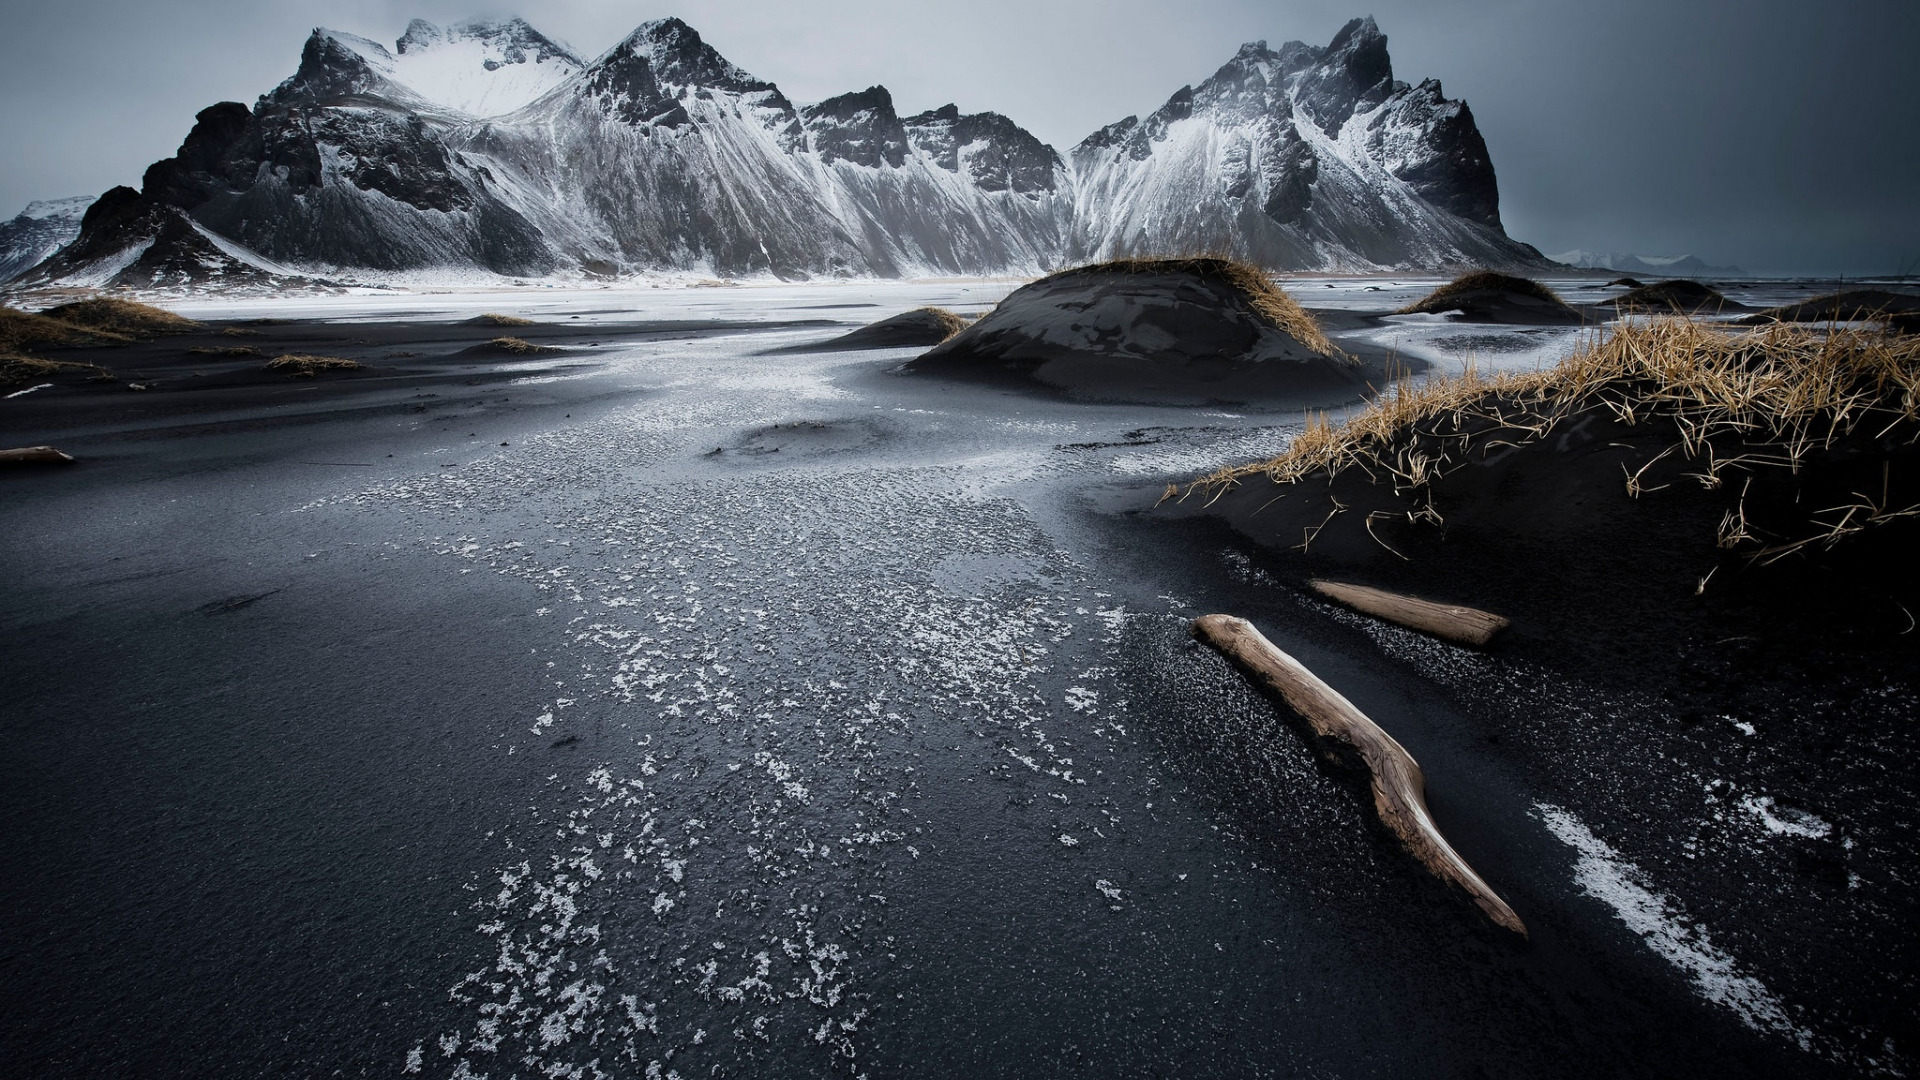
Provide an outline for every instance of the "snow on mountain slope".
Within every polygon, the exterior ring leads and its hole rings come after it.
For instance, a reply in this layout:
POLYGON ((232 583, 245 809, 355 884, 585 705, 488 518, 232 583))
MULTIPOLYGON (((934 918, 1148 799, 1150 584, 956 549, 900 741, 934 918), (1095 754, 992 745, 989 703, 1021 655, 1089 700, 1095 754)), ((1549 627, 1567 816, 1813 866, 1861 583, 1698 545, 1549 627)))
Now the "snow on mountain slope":
POLYGON ((0 283, 16 278, 79 236, 84 212, 96 200, 92 195, 32 202, 15 218, 0 224, 0 283))
POLYGON ((395 78, 427 99, 471 116, 489 117, 511 112, 532 102, 578 74, 584 66, 576 54, 542 35, 523 20, 517 18, 502 22, 470 20, 442 28, 416 18, 398 42, 392 66, 395 78))
POLYGON ((251 107, 225 102, 203 111, 176 155, 149 168, 135 206, 119 194, 114 241, 82 244, 97 255, 129 249, 124 230, 145 221, 157 244, 107 280, 147 280, 160 259, 171 276, 204 265, 334 276, 361 270, 444 275, 671 270, 730 275, 814 276, 1037 273, 1070 261, 1137 253, 1231 252, 1277 269, 1362 270, 1459 265, 1544 266, 1537 252, 1504 236, 1491 161, 1469 110, 1430 81, 1414 86, 1394 81, 1384 37, 1370 19, 1353 21, 1326 47, 1249 45, 1200 86, 1183 88, 1147 120, 1130 117, 1087 138, 1068 161, 1006 117, 947 106, 903 118, 883 86, 797 108, 778 88, 730 63, 678 18, 647 23, 588 65, 520 20, 438 26, 415 20, 393 50, 355 35, 316 29, 303 48, 298 71, 251 107), (208 236, 229 240, 247 259, 209 247, 208 236))
POLYGON ((903 123, 882 86, 798 109, 776 88, 726 61, 683 22, 670 19, 647 24, 587 68, 575 82, 513 115, 482 126, 456 142, 460 155, 485 166, 515 210, 534 222, 564 258, 630 269, 665 268, 783 276, 1035 272, 1057 258, 1068 201, 1057 193, 1068 183, 1058 156, 1003 118, 963 117, 953 108, 903 123), (1045 156, 1039 174, 1023 163, 1036 149, 1045 156), (1023 161, 1016 183, 1006 161, 1023 161))

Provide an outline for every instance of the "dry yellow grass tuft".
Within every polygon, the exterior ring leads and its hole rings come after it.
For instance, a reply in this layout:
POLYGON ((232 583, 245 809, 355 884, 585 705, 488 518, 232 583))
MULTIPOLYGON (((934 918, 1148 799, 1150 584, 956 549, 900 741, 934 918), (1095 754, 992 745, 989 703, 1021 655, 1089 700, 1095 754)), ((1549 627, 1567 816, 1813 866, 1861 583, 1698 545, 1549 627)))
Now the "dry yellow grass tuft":
POLYGON ((488 347, 514 355, 531 355, 558 351, 551 347, 537 345, 523 339, 512 337, 500 337, 487 342, 488 347))
POLYGON ((1225 285, 1241 295, 1256 314, 1321 356, 1332 357, 1342 356, 1308 312, 1280 288, 1266 272, 1244 261, 1222 256, 1193 256, 1164 258, 1127 257, 1065 270, 1041 279, 1045 281, 1068 275, 1096 273, 1147 274, 1188 274, 1225 285))
POLYGON ((113 381, 116 377, 111 372, 94 364, 62 361, 52 361, 33 357, 16 355, 0 355, 0 386, 14 386, 36 383, 66 372, 90 372, 94 381, 113 381))
POLYGON ((490 325, 506 327, 520 327, 538 325, 534 320, 504 314, 492 313, 485 313, 472 320, 474 324, 490 325))
POLYGON ((1395 314, 1441 313, 1456 310, 1461 301, 1473 294, 1486 292, 1507 293, 1530 297, 1572 314, 1574 310, 1548 287, 1531 279, 1487 270, 1478 270, 1464 274, 1412 304, 1398 310, 1395 314))
POLYGON ((364 369, 365 365, 355 360, 332 357, 298 354, 286 354, 269 361, 265 366, 267 370, 280 372, 291 377, 313 377, 321 373, 364 369))
MULTIPOLYGON (((1550 370, 1486 378, 1471 370, 1459 377, 1435 377, 1418 387, 1403 382, 1340 426, 1320 415, 1276 459, 1217 471, 1169 495, 1216 497, 1252 476, 1290 484, 1355 468, 1405 494, 1417 494, 1469 460, 1469 451, 1496 439, 1517 446, 1541 441, 1568 419, 1596 410, 1628 425, 1659 419, 1673 422, 1680 440, 1661 455, 1677 453, 1699 470, 1688 474, 1709 490, 1722 487, 1729 469, 1778 468, 1798 473, 1810 456, 1855 437, 1883 445, 1920 443, 1920 341, 1910 336, 1858 330, 1819 331, 1783 325, 1730 333, 1676 317, 1625 325, 1550 370)), ((1828 545, 1872 525, 1920 514, 1920 506, 1898 508, 1861 493, 1856 502, 1810 513, 1808 536, 1759 548, 1757 556, 1775 558, 1810 544, 1828 545)), ((1728 549, 1757 547, 1745 528, 1744 499, 1722 522, 1718 543, 1728 549)), ((1638 477, 1626 477, 1627 494, 1639 496, 1638 477)))
POLYGON ((943 308, 928 306, 916 310, 907 314, 926 314, 936 322, 942 331, 942 340, 951 337, 967 327, 972 320, 943 308))
POLYGON ((109 298, 96 298, 59 305, 45 310, 41 315, 87 329, 108 332, 131 337, 141 337, 186 332, 200 328, 201 324, 160 308, 125 300, 109 298))

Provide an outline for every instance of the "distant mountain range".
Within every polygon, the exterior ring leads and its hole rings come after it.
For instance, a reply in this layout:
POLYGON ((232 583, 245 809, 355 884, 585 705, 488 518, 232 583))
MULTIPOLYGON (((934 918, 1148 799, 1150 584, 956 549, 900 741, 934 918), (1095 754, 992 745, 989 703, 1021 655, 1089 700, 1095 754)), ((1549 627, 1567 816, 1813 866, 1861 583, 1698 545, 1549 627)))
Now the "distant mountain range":
POLYGON ((72 241, 49 254, 24 226, 0 250, 23 284, 157 287, 266 284, 308 278, 600 276, 662 271, 787 277, 1034 273, 1068 263, 1132 254, 1232 253, 1275 269, 1355 272, 1474 265, 1540 268, 1550 264, 1502 230, 1493 163, 1466 104, 1445 98, 1438 83, 1395 81, 1385 38, 1371 18, 1350 21, 1327 46, 1248 44, 1205 82, 1179 89, 1156 113, 1103 127, 1064 157, 1004 116, 945 107, 902 117, 884 86, 797 107, 774 85, 735 67, 678 18, 650 22, 589 63, 519 19, 436 26, 416 19, 393 47, 323 29, 308 38, 296 73, 252 106, 224 102, 203 110, 175 156, 150 166, 139 189, 115 187, 89 206, 72 241))
POLYGON ((1574 250, 1549 257, 1552 261, 1577 268, 1612 270, 1632 275, 1669 278, 1746 277, 1746 272, 1737 266, 1712 266, 1693 255, 1665 256, 1574 250))

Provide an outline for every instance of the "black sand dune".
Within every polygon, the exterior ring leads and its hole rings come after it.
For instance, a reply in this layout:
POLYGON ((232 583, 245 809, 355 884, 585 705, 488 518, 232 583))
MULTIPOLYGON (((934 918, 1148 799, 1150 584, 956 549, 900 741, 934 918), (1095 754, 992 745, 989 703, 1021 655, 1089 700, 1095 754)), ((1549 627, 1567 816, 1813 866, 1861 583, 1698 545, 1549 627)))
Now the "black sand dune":
POLYGON ((1121 261, 1079 268, 1052 275, 1017 290, 990 313, 902 369, 909 372, 1034 385, 1092 400, 1174 403, 1288 398, 1349 399, 1382 373, 1337 351, 1306 312, 1258 271, 1223 259, 1121 261))
POLYGON ((1575 325, 1588 321, 1588 317, 1567 304, 1547 287, 1530 279, 1489 271, 1476 271, 1458 278, 1411 305, 1401 309, 1398 314, 1449 314, 1463 321, 1521 325, 1575 325))
POLYGON ((1810 299, 1799 303, 1763 310, 1742 320, 1743 324, 1756 325, 1777 322, 1795 322, 1816 323, 1888 320, 1900 329, 1914 329, 1916 316, 1920 316, 1920 295, 1882 290, 1850 290, 1810 299))
POLYGON ((830 340, 767 350, 771 354, 790 354, 937 346, 967 327, 967 319, 945 309, 926 307, 903 313, 871 324, 830 340))
POLYGON ((1689 279, 1674 279, 1650 285, 1637 286, 1621 296, 1597 303, 1595 307, 1626 311, 1661 313, 1709 314, 1750 310, 1744 305, 1729 299, 1710 286, 1689 279))

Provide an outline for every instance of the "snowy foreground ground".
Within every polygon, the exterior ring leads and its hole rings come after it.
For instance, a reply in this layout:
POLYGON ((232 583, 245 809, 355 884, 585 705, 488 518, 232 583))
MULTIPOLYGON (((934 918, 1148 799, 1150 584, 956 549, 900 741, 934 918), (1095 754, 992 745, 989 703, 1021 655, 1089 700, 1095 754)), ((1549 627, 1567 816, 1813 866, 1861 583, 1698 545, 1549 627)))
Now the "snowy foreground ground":
MULTIPOLYGON (((1792 887, 1768 846, 1833 826, 1707 776, 1666 776, 1652 703, 1609 701, 1500 662, 1369 625, 1275 585, 1231 535, 1145 516, 1164 483, 1281 450, 1300 414, 1082 404, 889 374, 901 353, 754 355, 839 332, 832 327, 604 345, 494 389, 518 409, 357 412, 295 426, 98 440, 97 470, 19 484, 0 507, 7 637, 8 911, 6 1056, 36 1075, 810 1076, 1322 1076, 1827 1075, 1885 1064, 1800 987, 1814 961, 1713 918, 1743 901, 1690 887, 1694 856, 1737 862, 1749 892, 1792 887), (1217 609, 1251 617, 1405 742, 1426 767, 1440 825, 1534 930, 1524 947, 1488 933, 1371 829, 1364 795, 1322 772, 1267 704, 1186 635, 1190 618, 1217 609), (1479 691, 1527 705, 1537 742, 1565 748, 1559 777, 1512 765, 1457 702, 1479 691), (1650 784, 1702 793, 1658 849, 1617 848, 1603 826, 1650 784)), ((456 320, 495 311, 547 321, 838 319, 849 327, 928 303, 976 311, 1015 283, 968 282, 620 291, 558 289, 171 303, 200 319, 456 320)), ((1482 330, 1411 316, 1377 336, 1444 367, 1530 368, 1566 355, 1581 331, 1482 330)), ((1379 310, 1416 298, 1432 281, 1288 284, 1308 305, 1379 310)), ((1751 740, 1733 718, 1704 738, 1751 740)))

